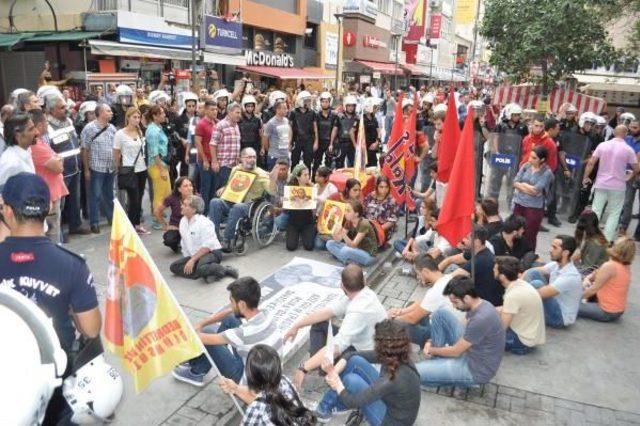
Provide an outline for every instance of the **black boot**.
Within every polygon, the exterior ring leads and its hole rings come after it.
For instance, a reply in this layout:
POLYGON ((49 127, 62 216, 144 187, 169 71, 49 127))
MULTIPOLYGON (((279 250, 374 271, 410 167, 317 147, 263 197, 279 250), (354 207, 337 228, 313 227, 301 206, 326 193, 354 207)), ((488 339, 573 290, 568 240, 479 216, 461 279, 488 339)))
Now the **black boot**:
POLYGON ((547 221, 550 224, 557 227, 561 226, 562 223, 560 222, 558 218, 554 215, 555 216, 550 216, 547 221))
POLYGON ((202 268, 200 275, 206 283, 213 281, 217 281, 221 279, 225 276, 226 272, 226 268, 219 264, 213 263, 209 263, 202 268))
POLYGON ((239 273, 237 269, 231 266, 223 266, 223 267, 225 270, 225 275, 233 278, 236 279, 239 277, 239 273))

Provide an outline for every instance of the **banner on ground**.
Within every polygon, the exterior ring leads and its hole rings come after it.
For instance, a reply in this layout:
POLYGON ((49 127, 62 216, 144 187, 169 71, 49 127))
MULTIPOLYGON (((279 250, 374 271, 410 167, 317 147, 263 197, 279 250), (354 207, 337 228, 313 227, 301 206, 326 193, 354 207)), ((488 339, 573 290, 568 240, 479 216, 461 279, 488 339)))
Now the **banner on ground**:
POLYGON ((180 363, 200 355, 203 349, 199 338, 177 303, 172 293, 130 222, 124 210, 117 200, 114 200, 114 209, 109 250, 109 263, 107 295, 105 304, 104 343, 109 349, 120 357, 125 368, 133 375, 136 392, 141 393, 154 378, 164 375, 180 363))

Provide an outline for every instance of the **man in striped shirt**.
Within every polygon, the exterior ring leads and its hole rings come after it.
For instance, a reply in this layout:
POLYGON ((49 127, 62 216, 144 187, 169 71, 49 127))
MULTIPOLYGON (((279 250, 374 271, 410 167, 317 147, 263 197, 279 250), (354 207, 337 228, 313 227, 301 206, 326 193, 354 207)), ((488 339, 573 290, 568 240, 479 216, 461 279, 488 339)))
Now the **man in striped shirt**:
MULTIPOLYGON (((222 375, 238 383, 244 377, 244 367, 247 355, 253 346, 260 343, 270 346, 280 353, 283 344, 281 336, 274 321, 265 313, 258 309, 261 296, 260 284, 253 277, 242 277, 229 284, 227 289, 230 293, 230 307, 223 310, 205 319, 196 325, 196 329, 211 358, 222 375), (231 344, 232 350, 227 346, 231 344)), ((177 366, 173 371, 173 376, 178 380, 200 387, 204 385, 204 378, 211 368, 211 364, 206 356, 202 355, 177 366)))

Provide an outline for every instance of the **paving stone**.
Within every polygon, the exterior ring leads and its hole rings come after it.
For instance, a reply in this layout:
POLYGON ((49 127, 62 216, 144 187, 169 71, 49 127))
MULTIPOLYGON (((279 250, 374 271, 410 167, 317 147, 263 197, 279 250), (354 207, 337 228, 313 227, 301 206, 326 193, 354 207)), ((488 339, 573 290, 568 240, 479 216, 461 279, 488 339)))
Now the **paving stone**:
POLYGON ((587 405, 584 412, 587 420, 592 422, 611 425, 611 424, 615 424, 616 419, 615 412, 610 409, 587 405))
POLYGON ((544 395, 540 395, 541 403, 541 409, 544 411, 548 412, 552 412, 554 409, 555 403, 554 398, 544 395))
POLYGON ((585 411, 584 410, 585 405, 580 403, 563 399, 558 398, 554 400, 555 406, 557 408, 565 408, 576 411, 581 412, 585 411))
POLYGON ((465 400, 467 397, 467 389, 465 388, 459 388, 457 387, 453 389, 453 398, 461 400, 465 400))
POLYGON ((452 396, 453 394, 454 388, 449 386, 440 386, 438 389, 438 394, 441 395, 448 396, 452 396))
POLYGON ((508 395, 502 394, 498 394, 497 397, 495 407, 497 409, 508 411, 510 410, 511 401, 511 397, 508 395))
POLYGON ((526 399, 513 396, 511 398, 510 407, 510 411, 516 413, 520 413, 524 412, 525 408, 525 400, 526 399))
POLYGON ((213 383, 200 392, 206 395, 203 399, 203 401, 199 408, 203 411, 218 416, 224 415, 233 409, 236 409, 232 399, 227 395, 223 393, 215 383, 213 383))
POLYGON ((401 298, 400 296, 401 292, 400 291, 388 286, 387 286, 381 290, 378 294, 387 296, 400 299, 401 298))
POLYGON ((211 414, 207 414, 205 418, 203 418, 199 424, 205 426, 219 425, 218 424, 218 417, 211 414))
POLYGON ((523 390, 505 386, 499 386, 498 389, 498 393, 506 395, 513 396, 521 398, 525 398, 527 392, 523 390))
POLYGON ((616 420, 634 424, 640 424, 640 414, 633 413, 622 411, 617 411, 615 414, 616 420))
POLYGON ((166 425, 177 426, 195 426, 199 424, 199 422, 190 418, 181 415, 175 414, 174 413, 165 423, 166 425))
POLYGON ((203 419, 203 418, 208 414, 198 409, 197 409, 184 405, 176 412, 176 414, 189 418, 195 421, 199 421, 203 419))
POLYGON ((542 410, 542 403, 541 396, 536 394, 530 393, 528 393, 525 398, 525 404, 526 408, 532 409, 535 410, 542 410))
POLYGON ((386 297, 384 301, 382 302, 384 307, 388 309, 388 308, 399 307, 403 307, 405 303, 405 301, 397 299, 397 298, 390 297, 386 297))
POLYGON ((579 426, 586 425, 586 419, 583 412, 577 411, 564 407, 557 407, 555 410, 555 414, 556 422, 563 425, 572 426, 579 426))

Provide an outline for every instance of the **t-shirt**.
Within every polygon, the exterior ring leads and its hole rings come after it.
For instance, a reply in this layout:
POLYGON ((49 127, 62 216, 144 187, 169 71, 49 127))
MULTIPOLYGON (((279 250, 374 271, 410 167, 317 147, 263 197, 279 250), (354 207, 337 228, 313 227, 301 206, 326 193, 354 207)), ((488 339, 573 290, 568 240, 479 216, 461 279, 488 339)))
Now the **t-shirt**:
POLYGON ((31 152, 32 158, 35 168, 37 174, 43 178, 49 188, 51 201, 55 202, 66 196, 69 192, 64 182, 64 178, 62 172, 56 173, 45 167, 46 163, 50 161, 56 154, 50 146, 40 138, 35 145, 31 146, 31 152))
POLYGON ((121 153, 121 158, 120 167, 129 167, 133 166, 135 162, 134 172, 138 173, 146 170, 145 155, 143 144, 144 142, 140 134, 133 140, 122 128, 115 133, 113 144, 114 142, 113 148, 119 150, 121 153))
POLYGON ((531 347, 545 343, 545 329, 544 310, 541 297, 536 289, 528 283, 522 280, 516 280, 507 287, 504 296, 503 312, 513 315, 512 321, 510 327, 517 335, 521 342, 527 346, 531 347))
POLYGON ((503 328, 501 320, 495 308, 489 303, 482 301, 480 305, 474 310, 470 310, 467 314, 467 324, 463 338, 472 345, 466 352, 469 369, 476 383, 481 384, 487 383, 497 372, 503 356, 505 344, 505 332, 503 328))
POLYGON ((26 150, 17 145, 13 145, 6 148, 0 156, 0 191, 3 187, 9 178, 22 172, 33 173, 35 174, 35 168, 31 154, 31 148, 26 149, 26 150))
POLYGON ((246 358, 250 350, 257 344, 264 344, 270 346, 280 354, 283 343, 282 336, 271 316, 260 310, 257 315, 242 323, 239 327, 225 330, 221 333, 231 344, 242 359, 246 366, 246 358))
POLYGON ((377 252, 378 246, 376 232, 369 220, 365 219, 361 219, 356 229, 349 230, 348 234, 349 238, 355 238, 358 233, 364 233, 364 237, 359 244, 358 248, 365 251, 374 257, 377 252))
POLYGON ((0 246, 0 285, 15 289, 35 302, 52 320, 54 328, 64 350, 70 349, 75 337, 75 330, 70 313, 70 309, 75 313, 82 313, 97 307, 98 303, 93 278, 85 262, 82 258, 60 246, 55 245, 48 237, 8 237, 0 246))
POLYGON ((488 234, 488 238, 490 238, 497 234, 501 232, 503 227, 503 223, 501 219, 498 221, 490 222, 482 226, 487 230, 488 234))
POLYGON ((597 176, 593 188, 607 190, 626 191, 626 174, 627 166, 633 164, 637 164, 637 158, 633 149, 627 145, 623 139, 615 138, 598 145, 593 153, 593 157, 599 159, 597 176))
POLYGON ((190 257, 194 255, 202 248, 207 248, 211 251, 218 250, 222 248, 217 236, 213 222, 207 217, 201 214, 196 214, 190 220, 183 216, 180 221, 179 228, 181 239, 181 247, 183 256, 190 257))
MULTIPOLYGON (((486 248, 475 254, 475 278, 474 282, 476 291, 478 296, 490 302, 495 306, 502 306, 502 296, 504 292, 504 288, 496 280, 493 272, 495 260, 495 255, 488 249, 486 248)), ((465 259, 469 261, 462 267, 471 275, 471 253, 465 250, 464 255, 465 259)))
POLYGON ((513 242, 513 246, 511 247, 508 245, 501 232, 490 239, 490 243, 492 244, 494 251, 495 256, 512 256, 522 260, 526 253, 532 251, 527 242, 524 238, 516 237, 513 242))
POLYGON ((560 269, 557 262, 549 262, 544 267, 550 275, 549 283, 560 293, 555 297, 560 307, 562 313, 564 325, 567 326, 573 324, 576 320, 580 302, 583 294, 582 282, 582 278, 572 261, 560 269))
MULTIPOLYGON (((206 117, 204 117, 198 121, 195 131, 195 135, 202 138, 202 149, 204 153, 205 158, 209 163, 211 160, 210 143, 211 138, 215 125, 216 124, 206 117)), ((198 158, 199 161, 203 161, 204 159, 198 158)))
POLYGON ((288 158, 290 139, 292 130, 289 121, 286 117, 281 118, 275 116, 270 119, 264 127, 264 135, 269 139, 269 145, 268 156, 275 158, 288 158))
POLYGON ((172 194, 167 197, 163 200, 163 205, 171 209, 169 220, 169 225, 178 227, 182 217, 181 208, 181 201, 180 197, 174 194, 172 194))
POLYGON ((329 306, 335 317, 344 318, 338 332, 334 337, 333 343, 341 353, 352 345, 357 351, 368 350, 372 350, 374 346, 373 338, 376 324, 386 319, 386 313, 385 309, 379 300, 376 293, 368 287, 364 287, 353 299, 349 299, 345 296, 340 297, 329 306))
POLYGON ((613 277, 603 284, 597 293, 598 304, 603 311, 610 313, 620 313, 625 311, 631 278, 630 269, 629 265, 624 265, 619 262, 611 261, 610 263, 614 265, 615 273, 613 277))
POLYGON ((464 317, 464 312, 454 308, 449 298, 443 295, 443 291, 452 278, 451 275, 444 275, 439 279, 428 289, 421 302, 420 307, 425 310, 432 313, 440 309, 446 309, 455 315, 458 319, 462 320, 464 317))

